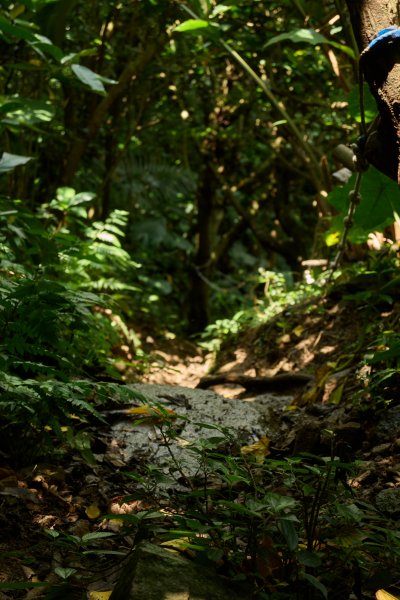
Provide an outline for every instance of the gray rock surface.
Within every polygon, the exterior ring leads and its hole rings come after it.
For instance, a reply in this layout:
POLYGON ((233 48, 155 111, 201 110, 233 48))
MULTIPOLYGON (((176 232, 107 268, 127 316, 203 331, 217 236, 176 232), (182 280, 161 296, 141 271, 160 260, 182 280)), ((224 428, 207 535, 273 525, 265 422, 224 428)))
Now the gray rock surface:
POLYGON ((141 542, 135 549, 126 565, 112 594, 110 600, 218 600, 250 600, 251 596, 243 590, 239 592, 230 587, 227 581, 218 576, 213 569, 198 564, 178 554, 146 542, 141 542))
MULTIPOLYGON (((178 433, 177 437, 169 439, 169 445, 176 459, 181 464, 186 475, 191 477, 198 469, 198 457, 190 451, 190 446, 201 439, 222 435, 218 430, 205 428, 200 424, 206 424, 216 427, 224 427, 231 428, 244 445, 256 442, 263 436, 272 437, 279 434, 279 419, 278 414, 283 408, 285 400, 273 395, 263 395, 260 401, 250 401, 225 398, 211 391, 174 386, 151 384, 135 384, 130 387, 148 398, 152 402, 174 411, 179 416, 174 422, 174 428, 178 433)), ((150 423, 137 425, 128 417, 114 424, 111 429, 113 437, 117 440, 122 454, 122 462, 127 465, 137 459, 143 458, 176 475, 176 470, 158 425, 150 423)), ((286 397, 286 403, 290 403, 290 397, 286 397)))

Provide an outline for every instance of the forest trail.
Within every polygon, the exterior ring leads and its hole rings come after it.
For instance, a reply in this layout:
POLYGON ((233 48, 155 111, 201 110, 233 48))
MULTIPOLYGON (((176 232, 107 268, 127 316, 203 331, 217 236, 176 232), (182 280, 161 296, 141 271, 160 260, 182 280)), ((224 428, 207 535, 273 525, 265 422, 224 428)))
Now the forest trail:
MULTIPOLYGON (((365 349, 363 344, 365 321, 362 314, 355 310, 351 304, 338 302, 336 298, 325 297, 312 299, 297 306, 295 310, 289 308, 272 319, 253 327, 244 328, 242 333, 226 339, 217 353, 208 352, 192 341, 178 338, 168 334, 164 337, 147 337, 143 342, 143 349, 150 357, 143 375, 133 375, 133 379, 145 383, 176 385, 195 388, 203 378, 210 374, 220 375, 222 379, 249 378, 272 378, 285 376, 292 377, 299 373, 308 375, 315 380, 320 393, 323 386, 321 381, 335 376, 345 369, 347 378, 365 349)), ((214 391, 227 397, 235 397, 243 393, 243 387, 225 381, 212 386, 214 391)), ((309 401, 327 400, 335 385, 331 386, 325 397, 312 397, 309 401)))
POLYGON ((147 337, 144 347, 146 352, 149 352, 150 358, 149 365, 144 375, 140 380, 144 383, 148 383, 172 385, 177 385, 191 388, 195 388, 199 382, 201 378, 207 374, 212 365, 212 355, 201 348, 190 340, 180 339, 176 337, 172 339, 154 339, 151 337, 147 337))

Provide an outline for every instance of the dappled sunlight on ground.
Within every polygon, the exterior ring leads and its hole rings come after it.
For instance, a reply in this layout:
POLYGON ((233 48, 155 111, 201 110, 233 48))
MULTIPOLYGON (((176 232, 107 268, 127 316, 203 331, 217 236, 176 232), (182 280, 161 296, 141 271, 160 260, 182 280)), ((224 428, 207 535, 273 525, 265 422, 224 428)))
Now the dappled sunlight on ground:
POLYGON ((211 355, 206 353, 190 342, 176 339, 170 340, 166 339, 161 341, 155 342, 155 347, 149 367, 144 376, 140 379, 144 383, 151 383, 175 385, 179 385, 194 388, 202 377, 209 371, 212 363, 212 359, 211 355))

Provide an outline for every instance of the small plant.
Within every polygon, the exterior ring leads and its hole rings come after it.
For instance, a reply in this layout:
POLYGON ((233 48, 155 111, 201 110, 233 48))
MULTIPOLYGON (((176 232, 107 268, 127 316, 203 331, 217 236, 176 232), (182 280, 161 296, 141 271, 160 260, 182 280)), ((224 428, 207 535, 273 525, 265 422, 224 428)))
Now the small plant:
MULTIPOLYGON (((293 284, 289 273, 287 277, 283 274, 265 270, 260 268, 254 284, 255 288, 263 290, 262 296, 253 301, 251 306, 242 309, 235 313, 232 318, 220 319, 207 326, 200 338, 200 346, 211 352, 218 352, 227 339, 231 340, 247 327, 256 327, 272 319, 283 312, 289 307, 322 295, 326 281, 323 273, 315 277, 312 283, 302 283, 293 284)), ((255 290, 253 288, 251 297, 254 297, 255 290)))

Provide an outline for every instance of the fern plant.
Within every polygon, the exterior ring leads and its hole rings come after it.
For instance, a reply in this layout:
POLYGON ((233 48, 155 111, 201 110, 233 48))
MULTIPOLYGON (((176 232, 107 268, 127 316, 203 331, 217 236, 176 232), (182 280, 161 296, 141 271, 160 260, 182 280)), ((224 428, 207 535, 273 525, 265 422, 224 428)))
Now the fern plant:
POLYGON ((84 204, 91 200, 91 194, 77 194, 69 188, 62 188, 54 201, 41 207, 35 214, 18 202, 0 201, 0 415, 2 440, 6 440, 22 429, 34 448, 39 439, 48 448, 54 436, 89 455, 88 441, 82 432, 76 432, 74 426, 92 417, 101 418, 98 407, 114 397, 129 394, 127 389, 93 381, 89 376, 98 373, 119 378, 110 358, 114 346, 121 343, 117 327, 110 317, 109 301, 113 299, 105 293, 116 287, 125 291, 134 286, 125 285, 118 277, 138 267, 119 243, 128 217, 124 211, 115 211, 105 223, 88 221, 84 204))

